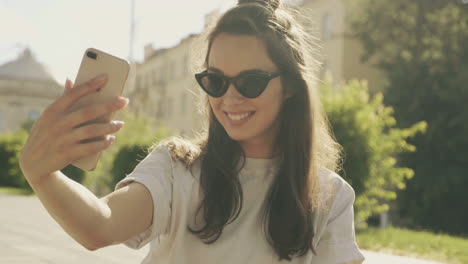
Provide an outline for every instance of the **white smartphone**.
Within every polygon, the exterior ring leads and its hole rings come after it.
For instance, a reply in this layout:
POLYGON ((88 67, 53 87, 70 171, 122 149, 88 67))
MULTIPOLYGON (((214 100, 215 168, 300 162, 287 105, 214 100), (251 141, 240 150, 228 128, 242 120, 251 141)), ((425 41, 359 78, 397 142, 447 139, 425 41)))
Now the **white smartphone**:
MULTIPOLYGON (((79 70, 74 83, 74 87, 80 85, 102 74, 106 74, 108 78, 106 84, 101 88, 95 92, 86 95, 81 98, 71 107, 70 111, 72 112, 89 105, 94 104, 104 103, 122 94, 130 67, 127 61, 104 52, 93 48, 88 48, 85 52, 82 59, 79 70)), ((101 154, 101 152, 81 158, 71 163, 73 165, 84 170, 91 171, 95 169, 101 154)), ((78 127, 94 123, 105 123, 111 121, 115 113, 116 112, 106 115, 80 125, 78 127)), ((104 136, 85 140, 80 142, 82 143, 91 142, 104 139, 104 136)))

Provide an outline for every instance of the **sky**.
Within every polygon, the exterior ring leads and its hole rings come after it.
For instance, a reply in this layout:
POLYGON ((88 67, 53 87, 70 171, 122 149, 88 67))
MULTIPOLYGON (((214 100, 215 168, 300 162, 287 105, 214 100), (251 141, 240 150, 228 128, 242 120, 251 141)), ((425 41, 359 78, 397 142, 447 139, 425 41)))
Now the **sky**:
MULTIPOLYGON (((97 48, 114 55, 128 59, 129 52, 131 0, 0 0, 0 64, 16 59, 25 47, 29 47, 37 59, 46 66, 59 83, 64 83, 67 77, 74 81, 84 50, 89 47, 97 48)), ((236 0, 200 0, 196 1, 164 0, 136 0, 135 13, 135 31, 133 55, 133 59, 141 62, 143 58, 143 49, 145 45, 150 43, 156 48, 162 48, 174 46, 182 39, 192 33, 199 33, 204 29, 205 15, 214 10, 224 11, 235 4, 236 0)))

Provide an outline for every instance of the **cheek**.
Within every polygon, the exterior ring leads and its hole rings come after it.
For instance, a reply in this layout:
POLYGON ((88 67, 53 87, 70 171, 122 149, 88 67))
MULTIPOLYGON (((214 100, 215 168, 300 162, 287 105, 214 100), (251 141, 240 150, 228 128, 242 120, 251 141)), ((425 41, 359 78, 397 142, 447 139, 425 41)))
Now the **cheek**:
POLYGON ((219 103, 219 99, 210 97, 208 97, 209 104, 213 111, 217 111, 216 110, 218 107, 219 103))
POLYGON ((219 119, 218 113, 219 115, 219 111, 221 100, 218 98, 216 98, 208 97, 209 104, 216 117, 219 119))
POLYGON ((265 109, 265 110, 270 113, 267 114, 276 116, 280 110, 282 104, 284 100, 283 97, 284 97, 280 86, 271 87, 272 89, 267 90, 265 94, 263 94, 258 98, 259 100, 257 104, 258 104, 261 109, 265 109))

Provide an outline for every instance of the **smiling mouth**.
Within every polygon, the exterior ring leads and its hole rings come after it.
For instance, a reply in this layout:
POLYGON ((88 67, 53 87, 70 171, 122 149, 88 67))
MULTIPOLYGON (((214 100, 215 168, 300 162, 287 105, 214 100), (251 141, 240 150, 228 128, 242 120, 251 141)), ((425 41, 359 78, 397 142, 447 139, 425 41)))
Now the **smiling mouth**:
POLYGON ((255 111, 251 111, 253 112, 236 113, 236 114, 224 112, 229 119, 233 121, 238 121, 243 120, 249 117, 255 113, 255 111))

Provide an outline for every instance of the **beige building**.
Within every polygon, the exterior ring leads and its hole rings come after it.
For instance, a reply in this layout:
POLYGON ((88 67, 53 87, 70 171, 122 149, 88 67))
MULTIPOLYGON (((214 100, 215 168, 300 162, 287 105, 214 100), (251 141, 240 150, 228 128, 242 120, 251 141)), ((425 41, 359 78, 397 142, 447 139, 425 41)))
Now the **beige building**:
POLYGON ((307 27, 315 29, 311 33, 317 35, 320 40, 321 52, 323 57, 320 59, 322 63, 322 67, 319 73, 320 79, 331 78, 334 85, 339 85, 352 79, 364 79, 368 80, 370 90, 380 90, 382 83, 382 77, 380 73, 366 64, 360 62, 361 55, 363 54, 363 48, 357 39, 350 37, 350 25, 349 20, 351 15, 359 11, 346 0, 303 0, 300 9, 302 14, 306 16, 304 23, 307 27))
POLYGON ((143 114, 158 121, 163 125, 170 129, 172 133, 185 136, 192 136, 194 132, 201 130, 203 120, 198 108, 202 92, 195 80, 194 75, 193 61, 197 37, 196 35, 190 35, 184 39, 177 45, 171 48, 155 50, 150 44, 145 47, 145 58, 143 63, 135 65, 136 73, 134 87, 128 95, 132 102, 132 109, 139 114, 143 114))
POLYGON ((17 59, 6 63, 0 66, 0 133, 9 132, 13 132, 20 128, 23 123, 29 119, 37 119, 46 107, 62 94, 63 87, 56 82, 46 67, 37 61, 29 49, 25 49, 22 54, 19 55, 17 59))

